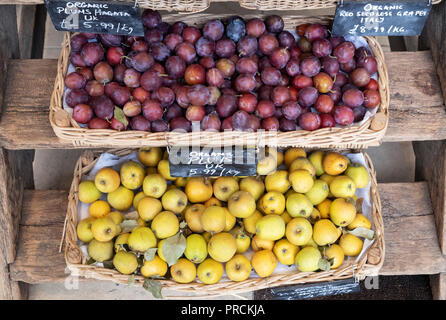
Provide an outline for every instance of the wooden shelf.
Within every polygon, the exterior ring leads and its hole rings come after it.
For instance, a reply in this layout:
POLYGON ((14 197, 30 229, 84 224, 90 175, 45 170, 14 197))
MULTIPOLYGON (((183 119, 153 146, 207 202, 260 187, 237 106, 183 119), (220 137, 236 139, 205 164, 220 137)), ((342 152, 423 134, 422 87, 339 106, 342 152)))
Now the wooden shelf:
MULTIPOLYGON (((439 81, 435 70, 430 51, 420 51, 418 52, 390 52, 385 54, 389 76, 391 97, 390 106, 390 122, 384 141, 415 141, 438 140, 446 139, 446 111, 439 81)), ((75 148, 71 143, 59 141, 52 129, 48 120, 50 99, 56 74, 57 60, 42 59, 44 60, 9 60, 8 67, 3 115, 0 121, 0 146, 9 149, 14 149, 75 148)))
MULTIPOLYGON (((385 231, 385 261, 381 271, 382 275, 438 274, 446 271, 446 257, 442 255, 439 247, 431 204, 428 191, 427 183, 423 182, 415 183, 392 183, 378 184, 382 202, 385 231)), ((68 195, 67 191, 39 190, 26 190, 24 197, 16 260, 10 266, 10 275, 12 280, 33 283, 63 281, 68 275, 65 271, 65 262, 63 253, 58 253, 62 235, 68 195)))

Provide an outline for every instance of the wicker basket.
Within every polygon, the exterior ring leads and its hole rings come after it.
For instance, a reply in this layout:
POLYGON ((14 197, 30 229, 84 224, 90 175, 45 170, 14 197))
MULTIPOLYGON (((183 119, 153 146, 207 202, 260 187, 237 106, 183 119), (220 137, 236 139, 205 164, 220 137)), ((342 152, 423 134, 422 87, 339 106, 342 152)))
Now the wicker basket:
MULTIPOLYGON (((250 278, 242 282, 224 281, 211 285, 207 285, 197 282, 186 284, 180 284, 172 280, 162 280, 163 290, 172 290, 187 293, 192 293, 196 297, 215 297, 223 295, 235 295, 240 293, 286 285, 320 282, 351 278, 362 280, 367 276, 376 276, 384 261, 385 252, 384 239, 384 232, 381 208, 381 203, 377 186, 376 177, 372 162, 367 154, 363 153, 367 163, 371 177, 371 202, 373 222, 375 229, 376 240, 368 249, 358 263, 352 263, 347 261, 338 269, 320 272, 301 272, 281 274, 277 274, 264 278, 250 278)), ((100 152, 86 151, 77 161, 74 172, 74 176, 69 195, 69 199, 65 224, 65 257, 67 266, 73 275, 100 280, 107 280, 122 284, 128 284, 129 276, 121 274, 117 271, 87 264, 87 258, 83 253, 78 245, 76 229, 78 222, 78 188, 83 176, 91 170, 97 161, 100 152)), ((121 149, 108 151, 118 156, 125 156, 137 150, 134 149, 121 149)), ((141 276, 135 276, 135 285, 142 286, 145 279, 141 276)))
MULTIPOLYGON (((56 135, 62 140, 72 142, 75 146, 122 147, 138 147, 143 145, 156 146, 179 145, 190 145, 200 139, 200 144, 212 146, 227 145, 242 145, 257 144, 259 140, 280 146, 296 146, 310 148, 362 148, 379 145, 386 132, 389 118, 389 102, 390 98, 388 76, 382 49, 374 37, 365 37, 378 63, 378 78, 381 103, 376 114, 359 126, 325 128, 312 131, 303 130, 286 132, 265 131, 261 133, 255 132, 194 132, 186 134, 177 132, 153 133, 142 131, 118 131, 110 129, 93 129, 81 128, 73 118, 63 108, 64 81, 69 64, 70 48, 70 33, 66 33, 62 44, 62 48, 58 63, 55 84, 50 104, 50 122, 56 135)), ((331 20, 328 16, 317 17, 295 16, 284 16, 285 28, 291 30, 301 23, 318 23, 329 24, 331 20)), ((168 22, 181 20, 191 25, 198 24, 216 17, 211 14, 202 14, 190 15, 172 14, 163 18, 168 22)), ((221 20, 233 16, 228 14, 220 16, 221 20)), ((260 16, 255 14, 244 16, 248 18, 260 16)))

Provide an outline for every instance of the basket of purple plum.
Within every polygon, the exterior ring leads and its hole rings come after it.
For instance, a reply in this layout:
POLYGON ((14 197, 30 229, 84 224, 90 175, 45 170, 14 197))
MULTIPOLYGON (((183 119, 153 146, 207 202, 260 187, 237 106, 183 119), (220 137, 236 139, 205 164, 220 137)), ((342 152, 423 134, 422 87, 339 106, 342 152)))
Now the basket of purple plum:
POLYGON ((145 37, 130 37, 108 34, 66 33, 63 41, 50 108, 50 122, 57 136, 78 146, 123 147, 183 145, 254 145, 260 142, 269 145, 315 148, 363 148, 380 144, 387 128, 389 116, 389 87, 387 70, 382 50, 375 38, 355 36, 330 36, 331 17, 315 17, 288 15, 247 15, 242 17, 222 14, 217 18, 213 14, 200 13, 191 15, 169 14, 162 16, 156 11, 148 9, 142 13, 145 37))

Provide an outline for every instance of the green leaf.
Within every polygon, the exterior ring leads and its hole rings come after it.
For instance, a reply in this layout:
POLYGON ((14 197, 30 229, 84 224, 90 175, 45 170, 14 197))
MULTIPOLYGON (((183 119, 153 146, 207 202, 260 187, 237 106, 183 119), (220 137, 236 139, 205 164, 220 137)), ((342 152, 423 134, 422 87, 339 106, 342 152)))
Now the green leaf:
POLYGON ((129 276, 128 283, 129 286, 133 286, 135 282, 135 274, 132 274, 129 276))
POLYGON ((148 250, 144 252, 144 260, 148 261, 152 261, 154 259, 157 249, 158 248, 152 248, 148 249, 148 250))
POLYGON ((128 121, 122 109, 116 106, 115 105, 114 112, 114 118, 120 122, 126 127, 128 126, 128 121))
POLYGON ((167 263, 169 267, 175 264, 178 260, 183 254, 186 248, 186 239, 182 233, 178 232, 177 234, 173 236, 166 239, 165 240, 163 244, 162 251, 167 263))
POLYGON ((113 261, 104 261, 102 262, 105 268, 110 269, 114 269, 114 266, 113 261))
POLYGON ((163 297, 161 293, 162 288, 162 284, 159 281, 151 279, 145 279, 144 283, 143 284, 143 288, 150 292, 151 292, 154 297, 159 299, 163 299, 163 297))
POLYGON ((331 266, 329 261, 325 259, 320 259, 318 263, 319 270, 320 269, 324 271, 329 271, 331 266))
POLYGON ((347 232, 356 236, 359 237, 365 238, 369 240, 374 240, 375 238, 375 232, 372 230, 363 227, 359 227, 347 232))
POLYGON ((95 261, 94 259, 90 257, 87 262, 87 265, 91 265, 95 263, 96 263, 96 259, 95 261))
POLYGON ((121 231, 122 229, 121 234, 123 233, 127 233, 133 231, 137 226, 138 228, 138 222, 135 220, 124 220, 124 221, 120 223, 121 231))

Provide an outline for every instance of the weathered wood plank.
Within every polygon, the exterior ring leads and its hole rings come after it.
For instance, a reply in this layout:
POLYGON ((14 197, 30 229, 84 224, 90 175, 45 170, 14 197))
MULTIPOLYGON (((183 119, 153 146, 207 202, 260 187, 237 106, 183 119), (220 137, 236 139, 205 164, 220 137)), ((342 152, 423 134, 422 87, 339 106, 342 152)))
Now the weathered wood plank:
POLYGON ((433 299, 436 300, 446 300, 446 273, 442 273, 440 274, 432 275, 430 278, 430 284, 432 289, 433 299))
MULTIPOLYGON (((389 126, 384 141, 417 141, 446 139, 446 110, 444 106, 439 82, 436 76, 430 52, 425 50, 420 52, 389 52, 385 54, 390 80, 391 101, 389 126)), ((0 144, 9 149, 40 148, 73 148, 72 143, 58 141, 49 123, 49 102, 53 87, 56 74, 56 60, 10 60, 8 67, 10 71, 5 96, 5 109, 4 118, 0 122, 0 144), (24 126, 27 130, 16 130, 24 126)))
MULTIPOLYGON (((435 230, 435 225, 428 194, 427 184, 423 182, 416 183, 400 183, 378 184, 383 204, 383 211, 385 231, 386 255, 381 274, 385 275, 412 274, 437 274, 446 271, 446 257, 441 254, 435 230)), ((66 278, 63 254, 58 252, 62 231, 67 202, 67 192, 61 191, 43 190, 45 191, 26 191, 25 193, 18 251, 16 260, 10 267, 12 280, 34 283, 53 281, 62 281, 66 278)))
POLYGON ((414 142, 413 145, 416 157, 416 180, 424 180, 428 182, 428 186, 437 228, 437 233, 439 241, 443 254, 446 254, 446 178, 446 140, 441 141, 434 141, 414 142))
POLYGON ((19 230, 19 224, 21 213, 23 193, 27 178, 22 174, 31 172, 32 178, 32 163, 28 151, 10 151, 0 148, 0 299, 18 299, 25 298, 21 289, 19 283, 11 280, 8 268, 8 264, 14 262, 16 255, 17 242, 19 230))

